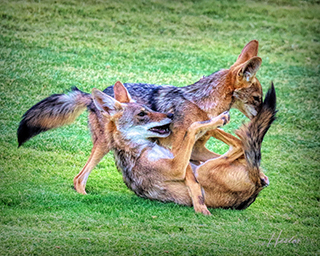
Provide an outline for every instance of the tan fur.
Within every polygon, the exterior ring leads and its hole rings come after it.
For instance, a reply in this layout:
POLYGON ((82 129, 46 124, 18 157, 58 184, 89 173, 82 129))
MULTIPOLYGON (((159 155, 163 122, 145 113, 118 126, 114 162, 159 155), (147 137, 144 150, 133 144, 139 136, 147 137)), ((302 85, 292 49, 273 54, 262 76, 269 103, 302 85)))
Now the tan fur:
MULTIPOLYGON (((205 202, 208 207, 217 208, 237 208, 241 203, 249 198, 256 193, 257 195, 263 188, 260 182, 257 184, 255 180, 250 179, 250 173, 246 162, 244 158, 244 153, 242 147, 241 141, 235 137, 222 131, 218 129, 211 132, 212 136, 222 141, 230 146, 229 151, 223 155, 217 158, 209 160, 195 169, 195 174, 198 180, 205 192, 205 202)), ((261 172, 261 177, 266 176, 261 172)))

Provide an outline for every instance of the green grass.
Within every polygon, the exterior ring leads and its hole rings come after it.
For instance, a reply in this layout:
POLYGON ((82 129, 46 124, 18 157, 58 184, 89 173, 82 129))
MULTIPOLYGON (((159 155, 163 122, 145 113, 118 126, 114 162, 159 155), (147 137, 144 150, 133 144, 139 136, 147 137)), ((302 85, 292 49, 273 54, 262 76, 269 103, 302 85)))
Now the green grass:
MULTIPOLYGON (((130 1, 68 1, 64 0, 46 1, 3 1, 0 6, 0 255, 76 255, 85 254, 108 255, 320 255, 319 187, 320 107, 319 72, 320 64, 320 1, 271 0, 267 1, 164 1, 160 0, 130 1), (93 87, 102 89, 118 80, 125 82, 145 82, 181 86, 193 83, 200 78, 222 68, 228 68, 236 59, 244 45, 252 39, 260 41, 259 55, 264 60, 258 75, 265 92, 273 79, 278 97, 278 118, 264 140, 262 151, 262 165, 271 182, 270 186, 262 191, 256 202, 244 211, 213 209, 210 217, 195 214, 193 208, 141 199, 127 189, 114 165, 112 154, 108 154, 90 175, 87 186, 88 195, 84 196, 76 193, 72 186, 73 177, 79 172, 89 156, 92 144, 87 126, 87 117, 84 113, 74 124, 39 135, 17 150, 16 131, 22 114, 34 104, 50 94, 64 92, 74 85, 89 93, 93 87)), ((226 131, 233 132, 246 118, 234 109, 226 131)), ((222 153, 227 147, 211 140, 208 147, 222 153)))

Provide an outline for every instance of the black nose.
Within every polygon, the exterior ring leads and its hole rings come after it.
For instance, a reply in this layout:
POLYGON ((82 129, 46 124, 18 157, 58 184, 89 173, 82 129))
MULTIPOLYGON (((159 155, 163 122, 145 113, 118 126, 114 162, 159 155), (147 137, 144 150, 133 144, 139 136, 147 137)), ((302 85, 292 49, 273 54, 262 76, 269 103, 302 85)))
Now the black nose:
POLYGON ((173 119, 173 115, 174 116, 172 113, 168 113, 167 116, 168 118, 173 119))

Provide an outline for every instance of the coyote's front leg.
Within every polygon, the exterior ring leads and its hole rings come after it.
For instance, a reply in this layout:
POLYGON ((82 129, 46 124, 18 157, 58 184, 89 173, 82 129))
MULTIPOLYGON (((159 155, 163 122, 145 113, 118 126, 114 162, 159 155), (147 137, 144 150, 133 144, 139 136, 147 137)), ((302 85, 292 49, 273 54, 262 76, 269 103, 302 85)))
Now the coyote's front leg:
POLYGON ((196 122, 191 125, 188 129, 182 142, 179 149, 174 154, 174 159, 161 159, 159 163, 158 163, 161 167, 162 175, 166 177, 168 181, 171 180, 185 180, 185 184, 189 189, 194 208, 196 212, 200 212, 207 215, 210 213, 204 203, 204 199, 202 194, 201 187, 196 180, 189 162, 193 146, 195 142, 197 134, 210 130, 215 129, 224 125, 229 122, 230 116, 228 112, 225 112, 213 119, 206 121, 196 122))

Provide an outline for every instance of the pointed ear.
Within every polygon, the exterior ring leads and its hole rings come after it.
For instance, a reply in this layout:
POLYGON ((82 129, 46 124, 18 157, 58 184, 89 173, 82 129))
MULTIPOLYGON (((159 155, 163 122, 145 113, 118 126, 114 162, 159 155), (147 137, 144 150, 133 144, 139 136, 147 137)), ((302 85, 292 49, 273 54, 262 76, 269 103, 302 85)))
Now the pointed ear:
POLYGON ((131 97, 129 93, 122 83, 119 81, 117 81, 114 86, 114 98, 118 101, 122 103, 127 103, 132 102, 132 101, 131 97))
POLYGON ((259 44, 257 40, 252 40, 245 46, 241 52, 241 53, 238 57, 237 61, 230 67, 233 68, 247 61, 251 58, 257 56, 258 52, 258 50, 259 44))
POLYGON ((256 74, 260 67, 262 62, 262 59, 259 57, 253 57, 242 65, 237 73, 237 80, 240 81, 244 81, 248 83, 251 83, 256 74))
POLYGON ((95 105, 99 110, 112 116, 119 111, 122 110, 122 106, 121 103, 104 93, 97 89, 93 88, 92 91, 92 93, 93 101, 95 105))

